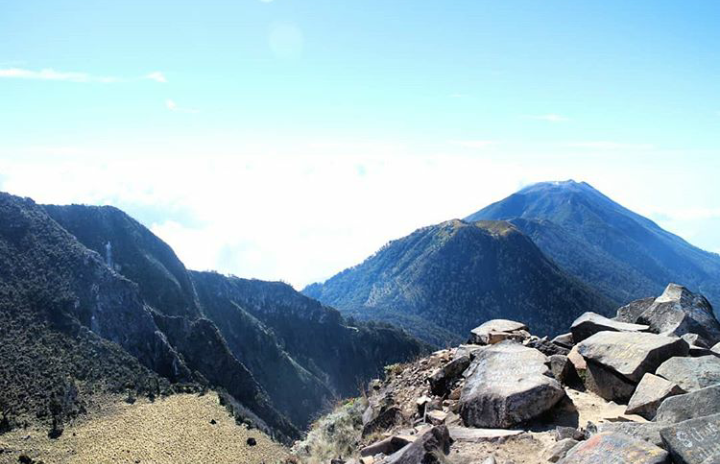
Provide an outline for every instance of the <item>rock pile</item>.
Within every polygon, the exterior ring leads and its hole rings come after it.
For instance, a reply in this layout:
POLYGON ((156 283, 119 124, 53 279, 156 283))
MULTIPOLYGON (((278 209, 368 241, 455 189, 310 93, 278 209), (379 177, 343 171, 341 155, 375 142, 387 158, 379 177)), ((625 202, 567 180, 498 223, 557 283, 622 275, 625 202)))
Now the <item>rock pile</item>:
POLYGON ((472 331, 468 344, 435 353, 414 363, 389 369, 386 380, 372 383, 367 407, 363 416, 363 432, 358 442, 358 457, 350 462, 365 464, 466 462, 592 464, 598 463, 695 464, 720 463, 720 325, 706 299, 672 283, 659 298, 639 300, 619 309, 614 320, 588 312, 574 322, 569 333, 552 339, 534 337, 523 323, 505 320, 490 320, 472 331))

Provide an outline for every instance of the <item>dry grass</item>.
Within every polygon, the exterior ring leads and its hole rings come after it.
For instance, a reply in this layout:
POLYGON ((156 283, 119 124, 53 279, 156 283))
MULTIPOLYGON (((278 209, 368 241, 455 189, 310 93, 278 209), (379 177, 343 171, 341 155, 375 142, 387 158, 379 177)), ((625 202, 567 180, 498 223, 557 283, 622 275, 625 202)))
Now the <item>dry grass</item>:
POLYGON ((48 464, 53 463, 156 463, 160 464, 209 462, 216 463, 251 463, 255 464, 283 462, 287 456, 287 450, 257 430, 249 430, 242 426, 236 425, 234 420, 219 403, 216 394, 201 395, 179 394, 155 402, 141 401, 131 405, 120 401, 108 403, 104 411, 66 427, 62 436, 55 440, 48 439, 46 430, 18 430, 0 436, 0 449, 6 449, 0 456, 0 463, 16 463, 21 453, 48 464), (252 437, 258 443, 254 446, 248 446, 247 439, 252 437))

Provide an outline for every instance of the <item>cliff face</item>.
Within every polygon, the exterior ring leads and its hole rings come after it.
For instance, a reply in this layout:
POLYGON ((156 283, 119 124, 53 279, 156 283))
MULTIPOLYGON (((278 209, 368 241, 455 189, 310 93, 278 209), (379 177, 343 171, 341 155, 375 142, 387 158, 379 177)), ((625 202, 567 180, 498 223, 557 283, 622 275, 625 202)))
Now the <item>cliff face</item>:
POLYGON ((0 399, 7 405, 25 404, 22 414, 49 407, 41 387, 49 384, 37 379, 47 374, 58 386, 88 380, 116 389, 129 387, 152 394, 210 386, 227 392, 224 397, 242 417, 285 441, 299 437, 299 430, 340 395, 356 394, 358 384, 381 371, 385 364, 419 354, 422 345, 395 329, 380 327, 348 328, 338 312, 302 296, 286 285, 225 277, 216 273, 190 273, 169 246, 123 212, 112 207, 60 206, 38 206, 30 200, 1 194, 0 209, 0 316, 9 330, 3 332, 2 382, 13 386, 24 376, 36 379, 26 394, 14 387, 0 399), (31 353, 29 359, 18 353, 31 353))

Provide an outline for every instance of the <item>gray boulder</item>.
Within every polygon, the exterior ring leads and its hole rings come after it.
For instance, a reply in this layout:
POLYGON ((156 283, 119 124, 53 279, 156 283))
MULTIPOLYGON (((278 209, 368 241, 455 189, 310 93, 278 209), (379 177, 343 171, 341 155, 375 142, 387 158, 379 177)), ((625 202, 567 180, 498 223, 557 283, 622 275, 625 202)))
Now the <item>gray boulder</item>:
POLYGON ((479 345, 491 345, 509 339, 520 341, 528 337, 529 335, 527 326, 519 322, 502 319, 495 319, 486 322, 472 330, 470 342, 479 345))
POLYGON ((566 384, 573 383, 579 380, 579 377, 573 364, 566 355, 550 355, 550 365, 553 376, 562 384, 566 384))
POLYGON ((640 300, 636 300, 618 309, 615 319, 620 322, 633 323, 637 322, 641 314, 651 306, 655 302, 655 297, 648 297, 640 300))
POLYGON ((676 464, 716 464, 720 462, 720 414, 716 414, 682 422, 662 430, 660 433, 676 464))
POLYGON ((389 456, 385 462, 387 464, 436 464, 448 462, 445 457, 449 454, 452 441, 448 431, 447 427, 443 425, 434 427, 423 434, 410 445, 403 448, 399 451, 389 456))
POLYGON ((609 401, 618 401, 623 402, 629 400, 633 394, 636 385, 625 377, 611 369, 593 361, 588 360, 586 364, 586 368, 584 372, 584 385, 586 389, 609 401))
POLYGON ((366 437, 376 432, 383 432, 395 426, 402 424, 406 420, 398 407, 392 406, 383 411, 376 417, 365 424, 362 433, 362 437, 366 437))
POLYGON ((716 385, 698 390, 685 394, 670 397, 663 401, 659 407, 654 420, 659 423, 675 423, 707 415, 716 414, 720 414, 720 385, 716 385))
POLYGON ((720 343, 716 343, 711 349, 711 351, 717 354, 720 354, 720 343))
POLYGON ((649 325, 652 331, 660 334, 681 336, 687 333, 697 334, 704 339, 705 345, 710 346, 720 342, 720 323, 715 317, 710 303, 701 295, 692 293, 684 287, 676 284, 670 284, 661 296, 655 299, 652 305, 641 314, 637 322, 649 325))
POLYGON ((497 428, 507 428, 538 416, 550 409, 565 396, 565 392, 559 382, 548 375, 547 357, 538 351, 512 342, 504 342, 493 346, 479 353, 471 365, 472 374, 468 377, 462 390, 459 402, 460 414, 466 426, 497 428))
POLYGON ((668 424, 663 424, 652 422, 643 423, 637 422, 607 422, 598 425, 598 432, 603 433, 616 433, 625 435, 646 441, 660 447, 665 447, 660 435, 660 430, 666 428, 668 424))
POLYGON ((665 379, 650 373, 646 373, 641 380, 628 404, 625 414, 637 414, 651 421, 656 415, 657 409, 664 400, 668 397, 684 393, 676 384, 665 379))
POLYGON ((646 441, 617 433, 598 433, 570 450, 565 458, 559 461, 560 464, 607 464, 611 463, 656 464, 664 464, 668 462, 668 452, 646 441))
POLYGON ((565 457, 570 450, 576 446, 580 442, 572 438, 566 438, 557 442, 549 448, 545 453, 545 457, 547 461, 554 463, 565 457))
POLYGON ((469 367, 471 360, 470 355, 464 355, 456 357, 451 361, 435 371, 427 378, 430 385, 430 389, 433 394, 439 396, 444 396, 450 393, 455 382, 460 378, 462 373, 469 367))
POLYGON ((720 358, 713 355, 694 358, 686 358, 678 357, 672 358, 666 361, 657 369, 656 374, 666 379, 676 383, 679 387, 688 392, 696 390, 720 383, 720 358))
POLYGON ((392 436, 360 449, 360 456, 364 457, 369 456, 373 456, 380 454, 390 455, 400 450, 414 441, 411 437, 401 436, 392 436))
POLYGON ((571 333, 576 344, 586 339, 599 332, 607 331, 622 332, 641 332, 649 330, 649 326, 629 323, 613 320, 592 312, 586 312, 576 319, 571 326, 571 333))
POLYGON ((557 336, 550 341, 555 344, 568 349, 572 349, 575 344, 574 340, 571 333, 566 333, 557 336))
POLYGON ((614 332, 600 332, 578 344, 578 351, 585 359, 601 365, 623 376, 632 382, 638 383, 646 372, 653 372, 665 361, 675 356, 683 356, 687 355, 689 348, 686 342, 679 338, 646 333, 614 332))

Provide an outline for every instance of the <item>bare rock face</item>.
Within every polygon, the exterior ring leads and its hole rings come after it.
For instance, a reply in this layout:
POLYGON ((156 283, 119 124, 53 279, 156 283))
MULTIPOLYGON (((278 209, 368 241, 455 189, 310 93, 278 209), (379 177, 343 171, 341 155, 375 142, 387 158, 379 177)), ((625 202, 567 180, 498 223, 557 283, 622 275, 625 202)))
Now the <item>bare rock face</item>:
POLYGON ((622 463, 645 464, 664 464, 668 462, 668 452, 646 441, 616 433, 599 433, 573 448, 566 457, 559 461, 559 464, 609 464, 622 463))
POLYGON ((631 382, 638 383, 646 372, 654 372, 660 364, 674 356, 686 356, 689 348, 686 342, 680 338, 670 337, 646 333, 608 332, 600 332, 585 340, 578 345, 578 351, 585 359, 601 365, 623 376, 631 382))
POLYGON ((522 340, 529 336, 528 327, 520 322, 502 319, 496 319, 485 322, 471 331, 471 342, 480 345, 486 345, 498 343, 507 339, 522 340))
POLYGON ((467 379, 459 400, 461 417, 466 425, 474 427, 507 428, 538 416, 550 409, 565 396, 565 392, 559 382, 548 375, 548 358, 538 351, 513 342, 503 342, 479 353, 471 365, 472 373, 467 379))
POLYGON ((716 414, 720 414, 720 385, 716 385, 698 390, 685 394, 670 397, 663 401, 659 407, 654 420, 659 423, 675 423, 707 415, 716 414))
POLYGON ((720 342, 720 322, 715 318, 712 307, 704 296, 692 293, 684 287, 676 284, 669 284, 662 295, 654 300, 653 304, 640 315, 636 322, 649 325, 653 332, 669 335, 681 336, 687 333, 694 333, 703 338, 708 347, 720 342))
POLYGON ((630 323, 636 323, 642 313, 648 309, 655 301, 655 296, 634 301, 618 309, 615 319, 616 321, 630 323))
POLYGON ((666 398, 683 393, 683 390, 676 384, 650 373, 646 373, 641 380, 628 404, 625 414, 637 414, 649 420, 654 418, 658 407, 666 398))
POLYGON ((685 391, 693 391, 713 385, 720 384, 720 358, 712 355, 695 358, 672 358, 662 364, 657 370, 656 374, 675 383, 685 391))
POLYGON ((571 329, 573 340, 578 343, 586 339, 599 332, 607 331, 624 332, 642 332, 648 330, 650 326, 623 322, 610 319, 595 313, 590 312, 586 312, 573 322, 571 329))
POLYGON ((660 434, 667 447, 670 451, 675 464, 712 464, 720 462, 720 414, 716 414, 682 422, 662 430, 660 434))
POLYGON ((410 445, 403 448, 394 454, 388 457, 384 464, 438 464, 448 462, 445 458, 450 452, 450 446, 452 443, 447 427, 443 426, 434 427, 423 434, 410 445))

